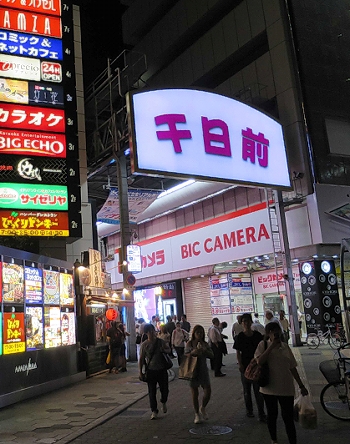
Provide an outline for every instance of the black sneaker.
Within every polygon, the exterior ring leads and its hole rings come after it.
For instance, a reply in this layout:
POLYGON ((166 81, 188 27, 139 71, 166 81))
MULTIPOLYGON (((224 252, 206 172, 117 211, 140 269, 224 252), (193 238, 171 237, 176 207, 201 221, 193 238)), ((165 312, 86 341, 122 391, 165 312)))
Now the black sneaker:
POLYGON ((255 417, 254 413, 252 412, 247 412, 246 415, 247 417, 251 418, 255 417))

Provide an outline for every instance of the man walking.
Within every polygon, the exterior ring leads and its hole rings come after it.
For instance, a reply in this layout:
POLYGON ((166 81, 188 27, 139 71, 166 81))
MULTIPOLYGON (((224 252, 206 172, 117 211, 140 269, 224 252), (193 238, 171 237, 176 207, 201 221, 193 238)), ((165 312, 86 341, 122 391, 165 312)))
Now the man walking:
POLYGON ((215 377, 222 377, 227 375, 221 372, 222 362, 222 345, 219 343, 222 342, 222 336, 219 328, 220 322, 218 318, 212 318, 212 325, 208 331, 208 341, 214 354, 213 363, 213 368, 215 377))

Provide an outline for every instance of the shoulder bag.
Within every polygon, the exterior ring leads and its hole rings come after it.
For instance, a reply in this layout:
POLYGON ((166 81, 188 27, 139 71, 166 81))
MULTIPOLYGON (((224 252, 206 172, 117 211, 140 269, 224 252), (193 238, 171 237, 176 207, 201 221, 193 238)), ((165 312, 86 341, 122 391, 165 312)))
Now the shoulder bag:
MULTIPOLYGON (((258 365, 256 358, 253 358, 248 365, 246 369, 244 374, 245 378, 252 381, 257 383, 260 387, 265 387, 269 382, 269 368, 267 362, 266 362, 262 365, 258 365)), ((267 348, 267 341, 264 341, 265 347, 265 351, 267 348)))
MULTIPOLYGON (((165 352, 161 352, 161 353, 163 357, 164 365, 166 370, 168 370, 173 367, 173 363, 168 353, 165 352)), ((157 337, 157 342, 159 342, 159 340, 157 337)))
POLYGON ((197 374, 197 367, 198 359, 197 357, 190 354, 185 354, 182 359, 179 369, 179 373, 178 375, 179 379, 190 380, 192 380, 196 378, 197 374))

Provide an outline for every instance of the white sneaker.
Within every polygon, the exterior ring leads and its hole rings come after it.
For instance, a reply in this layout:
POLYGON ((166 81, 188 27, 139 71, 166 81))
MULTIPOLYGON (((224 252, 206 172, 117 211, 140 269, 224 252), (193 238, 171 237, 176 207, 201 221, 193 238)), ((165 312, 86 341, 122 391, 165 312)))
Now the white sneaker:
POLYGON ((200 411, 199 409, 201 415, 204 420, 208 420, 209 419, 205 409, 206 408, 200 407, 200 411))
POLYGON ((162 410, 164 414, 167 413, 167 405, 168 404, 164 403, 162 405, 162 410))
POLYGON ((202 422, 200 417, 199 414, 196 413, 195 416, 194 423, 197 424, 201 423, 202 422))
POLYGON ((151 415, 151 420, 153 420, 157 419, 158 415, 158 413, 154 411, 153 411, 151 415))

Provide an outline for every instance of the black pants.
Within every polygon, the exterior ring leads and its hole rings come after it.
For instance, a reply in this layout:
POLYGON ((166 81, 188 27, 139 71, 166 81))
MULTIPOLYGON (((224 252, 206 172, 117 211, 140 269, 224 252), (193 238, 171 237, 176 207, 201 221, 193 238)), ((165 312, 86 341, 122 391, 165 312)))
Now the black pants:
POLYGON ((294 403, 294 396, 280 396, 268 395, 264 394, 263 396, 265 401, 267 412, 267 423, 270 435, 272 441, 277 441, 277 428, 278 406, 278 402, 280 405, 282 418, 284 422, 287 435, 288 436, 289 444, 297 444, 296 435, 296 431, 294 421, 293 411, 294 403))
POLYGON ((174 347, 177 354, 178 365, 180 366, 182 358, 184 354, 184 347, 174 347))
POLYGON ((258 414, 260 418, 265 417, 264 406, 264 399, 262 395, 259 390, 259 385, 250 380, 245 377, 243 373, 241 373, 241 380, 243 388, 244 395, 244 399, 247 412, 252 413, 253 411, 252 393, 251 392, 253 387, 254 394, 256 401, 258 410, 258 414))
POLYGON ((109 365, 109 369, 112 370, 114 366, 115 367, 117 371, 119 364, 120 348, 117 348, 111 347, 110 352, 111 352, 111 356, 109 365))
POLYGON ((216 377, 218 375, 221 373, 222 361, 222 352, 220 348, 213 344, 212 344, 211 348, 212 348, 214 354, 213 363, 212 361, 213 367, 213 369, 216 377))
POLYGON ((160 402, 163 403, 167 402, 169 390, 168 385, 168 374, 166 369, 162 370, 147 370, 147 376, 148 392, 150 404, 151 411, 158 413, 157 402, 157 382, 159 385, 161 396, 160 402))

